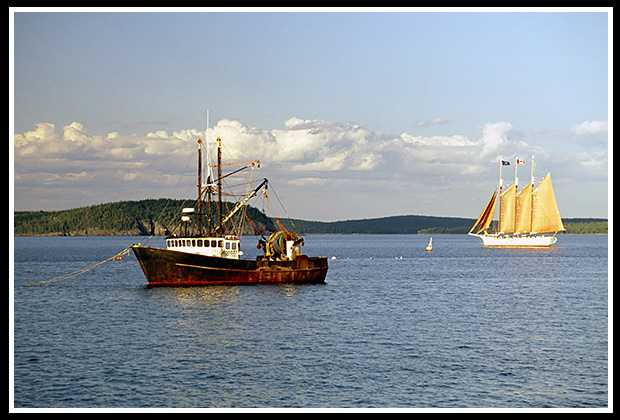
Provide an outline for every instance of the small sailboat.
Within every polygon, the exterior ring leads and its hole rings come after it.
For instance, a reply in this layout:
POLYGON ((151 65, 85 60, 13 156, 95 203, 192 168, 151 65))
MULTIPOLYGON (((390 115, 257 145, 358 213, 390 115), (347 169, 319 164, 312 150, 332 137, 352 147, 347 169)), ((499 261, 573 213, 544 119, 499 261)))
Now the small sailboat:
POLYGON ((429 252, 432 251, 432 237, 431 237, 428 245, 425 249, 425 251, 429 252))
POLYGON ((468 234, 482 239, 484 247, 548 247, 557 241, 555 233, 565 230, 558 209, 549 174, 545 176, 538 186, 534 189, 534 157, 532 157, 532 165, 531 182, 519 192, 517 188, 518 181, 516 168, 525 161, 517 159, 515 167, 515 182, 502 193, 502 186, 501 170, 502 166, 511 165, 508 161, 500 160, 500 173, 499 184, 482 213, 468 234), (488 233, 487 229, 491 226, 496 200, 499 204, 497 229, 496 233, 488 233), (553 232, 553 236, 544 235, 553 232))

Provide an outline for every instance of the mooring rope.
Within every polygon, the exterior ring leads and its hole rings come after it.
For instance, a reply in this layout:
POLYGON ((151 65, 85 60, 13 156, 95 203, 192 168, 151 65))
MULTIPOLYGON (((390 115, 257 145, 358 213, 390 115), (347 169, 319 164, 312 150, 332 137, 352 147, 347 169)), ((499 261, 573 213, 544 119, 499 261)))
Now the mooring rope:
POLYGON ((84 273, 106 262, 114 259, 123 255, 129 254, 131 246, 129 246, 122 251, 109 258, 106 259, 92 266, 61 276, 48 280, 30 284, 25 285, 27 286, 33 286, 62 280, 74 277, 84 273))

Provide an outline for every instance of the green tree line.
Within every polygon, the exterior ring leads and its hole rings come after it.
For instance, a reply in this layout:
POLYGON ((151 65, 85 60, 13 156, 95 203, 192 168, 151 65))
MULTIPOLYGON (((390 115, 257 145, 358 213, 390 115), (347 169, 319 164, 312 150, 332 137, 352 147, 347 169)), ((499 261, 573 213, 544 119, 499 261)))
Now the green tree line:
MULTIPOLYGON (((182 207, 193 207, 194 203, 181 200, 157 199, 147 199, 138 201, 125 201, 102 204, 61 211, 18 211, 14 213, 14 235, 69 235, 74 236, 135 235, 139 236, 168 234, 178 228, 182 207)), ((272 227, 272 221, 259 210, 247 205, 246 213, 256 227, 268 232, 272 227)), ((244 223, 242 234, 254 233, 254 227, 248 223, 244 223)), ((217 216, 216 207, 212 205, 212 218, 214 226, 217 216)), ((224 202, 224 207, 233 208, 234 204, 224 202)))
MULTIPOLYGON (((137 201, 124 201, 59 211, 18 211, 14 213, 14 235, 135 235, 139 236, 169 234, 178 226, 182 207, 193 207, 195 203, 181 200, 163 199, 148 199, 137 201)), ((281 220, 282 225, 301 234, 464 234, 469 231, 476 219, 409 215, 367 219, 363 219, 328 222, 309 221, 297 219, 281 220)), ((567 234, 608 234, 608 221, 604 219, 563 219, 567 234)), ((247 205, 246 214, 253 223, 236 223, 244 226, 240 234, 254 234, 256 228, 266 237, 276 225, 275 221, 256 208, 247 205)), ((213 226, 217 216, 215 206, 212 206, 213 226)), ((232 210, 233 204, 225 202, 225 206, 232 210)))

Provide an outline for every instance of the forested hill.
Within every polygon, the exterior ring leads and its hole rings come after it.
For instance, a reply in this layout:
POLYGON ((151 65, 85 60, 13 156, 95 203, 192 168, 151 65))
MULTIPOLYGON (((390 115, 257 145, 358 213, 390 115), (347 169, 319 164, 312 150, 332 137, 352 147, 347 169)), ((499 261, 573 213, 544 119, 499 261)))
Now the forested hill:
MULTIPOLYGON (((281 221, 288 228, 292 222, 297 231, 304 233, 329 234, 467 234, 477 219, 409 215, 369 219, 362 219, 331 222, 321 222, 300 220, 294 219, 290 222, 281 221)), ((567 234, 608 234, 608 219, 592 218, 576 218, 574 219, 563 219, 564 226, 567 234)))
MULTIPOLYGON (((181 208, 194 206, 194 202, 190 201, 166 199, 148 199, 139 201, 125 201, 102 204, 61 211, 18 211, 14 213, 14 235, 90 236, 106 236, 110 235, 125 236, 129 235, 138 236, 167 234, 175 229, 179 221, 181 208)), ((246 214, 260 230, 269 231, 273 227, 273 223, 265 214, 253 207, 248 206, 246 214)), ((255 228, 246 225, 241 234, 253 233, 255 228)), ((216 218, 215 206, 212 206, 213 221, 216 218)), ((228 207, 232 209, 235 204, 228 203, 228 207)))
MULTIPOLYGON (((125 201, 59 211, 18 211, 14 213, 14 235, 69 235, 73 236, 130 235, 144 236, 165 234, 173 230, 179 221, 181 207, 191 207, 195 203, 179 200, 155 199, 137 201, 125 201)), ((367 219, 350 220, 331 222, 308 221, 295 219, 291 221, 280 220, 288 228, 294 223, 294 230, 302 234, 420 234, 467 233, 476 219, 409 215, 367 219)), ((567 233, 608 233, 608 219, 563 219, 567 233)), ((246 214, 263 234, 267 235, 275 225, 273 220, 256 208, 248 206, 246 214)), ((247 222, 242 234, 253 234, 256 230, 247 222)))
POLYGON ((310 233, 333 234, 413 234, 436 233, 467 233, 476 220, 475 219, 410 215, 404 215, 379 218, 350 220, 331 222, 324 222, 308 221, 293 219, 291 222, 281 221, 287 227, 293 223, 297 231, 310 233))

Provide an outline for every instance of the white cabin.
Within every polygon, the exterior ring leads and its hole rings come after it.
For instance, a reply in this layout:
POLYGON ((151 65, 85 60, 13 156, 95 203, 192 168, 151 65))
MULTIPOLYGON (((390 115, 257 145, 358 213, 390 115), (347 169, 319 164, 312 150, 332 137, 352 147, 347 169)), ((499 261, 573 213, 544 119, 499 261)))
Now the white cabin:
POLYGON ((166 239, 167 249, 175 251, 197 254, 208 256, 228 258, 235 259, 239 259, 239 256, 243 254, 240 249, 240 241, 238 237, 229 235, 224 237, 170 237, 166 239))

